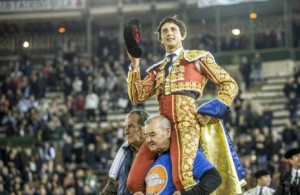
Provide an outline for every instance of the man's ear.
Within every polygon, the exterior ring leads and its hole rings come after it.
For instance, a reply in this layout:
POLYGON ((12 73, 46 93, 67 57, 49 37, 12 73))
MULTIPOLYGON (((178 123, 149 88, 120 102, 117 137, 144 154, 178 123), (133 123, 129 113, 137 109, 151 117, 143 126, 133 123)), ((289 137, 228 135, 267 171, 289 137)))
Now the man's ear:
POLYGON ((166 128, 166 134, 169 139, 171 136, 171 128, 166 128))
POLYGON ((182 35, 181 31, 180 33, 182 37, 181 39, 182 41, 186 38, 186 34, 188 33, 184 33, 184 35, 182 35))

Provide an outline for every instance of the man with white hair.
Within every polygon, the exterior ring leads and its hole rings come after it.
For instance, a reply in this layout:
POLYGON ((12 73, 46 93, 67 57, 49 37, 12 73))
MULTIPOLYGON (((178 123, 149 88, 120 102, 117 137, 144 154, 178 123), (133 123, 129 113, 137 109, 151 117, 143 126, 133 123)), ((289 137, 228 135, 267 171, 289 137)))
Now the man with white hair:
MULTIPOLYGON (((146 194, 157 194, 190 195, 206 195, 210 194, 217 189, 220 185, 222 181, 221 177, 218 171, 213 166, 205 157, 203 153, 199 149, 196 155, 195 160, 193 164, 193 177, 198 183, 187 190, 176 191, 175 185, 172 179, 172 165, 170 153, 170 147, 172 147, 170 143, 171 135, 171 124, 169 120, 165 117, 161 115, 157 115, 149 119, 145 123, 145 128, 144 132, 145 136, 145 142, 151 151, 159 154, 158 157, 147 174, 145 179, 146 185, 146 194)), ((133 195, 142 195, 144 192, 137 192, 133 195)))

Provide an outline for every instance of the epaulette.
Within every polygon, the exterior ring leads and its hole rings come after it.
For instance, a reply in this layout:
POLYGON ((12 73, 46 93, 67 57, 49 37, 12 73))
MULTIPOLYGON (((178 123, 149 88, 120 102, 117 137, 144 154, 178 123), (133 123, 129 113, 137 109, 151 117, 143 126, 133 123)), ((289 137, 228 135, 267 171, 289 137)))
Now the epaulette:
POLYGON ((204 50, 185 50, 184 52, 184 56, 185 60, 187 60, 189 62, 195 61, 208 54, 210 52, 208 52, 204 50))
POLYGON ((158 66, 164 62, 164 59, 150 66, 146 71, 147 73, 151 71, 158 66))

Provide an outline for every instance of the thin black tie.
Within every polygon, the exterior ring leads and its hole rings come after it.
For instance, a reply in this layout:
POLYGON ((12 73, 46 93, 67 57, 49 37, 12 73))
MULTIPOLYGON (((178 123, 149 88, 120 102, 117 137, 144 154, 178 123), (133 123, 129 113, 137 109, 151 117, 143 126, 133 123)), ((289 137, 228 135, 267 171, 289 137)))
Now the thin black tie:
POLYGON ((169 73, 169 70, 173 63, 173 59, 175 56, 175 54, 170 54, 167 56, 168 60, 169 60, 164 69, 165 71, 165 77, 167 77, 169 73))
POLYGON ((295 175, 293 183, 297 185, 299 181, 297 180, 299 180, 298 171, 296 171, 296 175, 295 175))
POLYGON ((263 187, 260 187, 259 195, 263 195, 262 194, 263 187))

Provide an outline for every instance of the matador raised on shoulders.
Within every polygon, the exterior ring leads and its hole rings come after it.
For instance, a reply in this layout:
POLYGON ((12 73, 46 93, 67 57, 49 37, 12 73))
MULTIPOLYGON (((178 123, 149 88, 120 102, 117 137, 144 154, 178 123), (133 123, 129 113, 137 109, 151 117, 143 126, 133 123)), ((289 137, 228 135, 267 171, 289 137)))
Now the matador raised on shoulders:
MULTIPOLYGON (((182 41, 185 37, 186 32, 184 23, 180 20, 174 17, 167 17, 159 25, 157 30, 159 39, 165 48, 166 52, 165 58, 161 61, 151 66, 147 71, 147 75, 142 81, 140 76, 139 59, 135 58, 128 54, 131 61, 131 65, 128 74, 128 93, 130 100, 134 103, 142 103, 148 100, 151 96, 156 95, 159 105, 159 112, 170 120, 172 124, 171 146, 170 149, 172 164, 172 177, 177 190, 185 191, 195 184, 192 172, 194 159, 199 146, 202 150, 208 159, 218 170, 222 177, 222 183, 215 193, 219 195, 230 195, 241 193, 241 183, 246 174, 242 165, 235 151, 229 136, 223 126, 222 119, 227 113, 229 108, 238 92, 238 86, 232 77, 220 66, 216 63, 212 54, 207 51, 201 50, 185 50, 182 45, 182 41), (195 101, 202 96, 204 88, 208 80, 212 81, 219 89, 217 96, 210 101, 196 108, 195 101), (173 55, 170 68, 165 67, 169 64, 170 59, 167 57, 171 54, 173 55)), ((145 186, 144 179, 149 169, 157 156, 144 144, 139 151, 134 162, 127 181, 127 186, 133 193, 138 192, 145 192, 145 186)))

